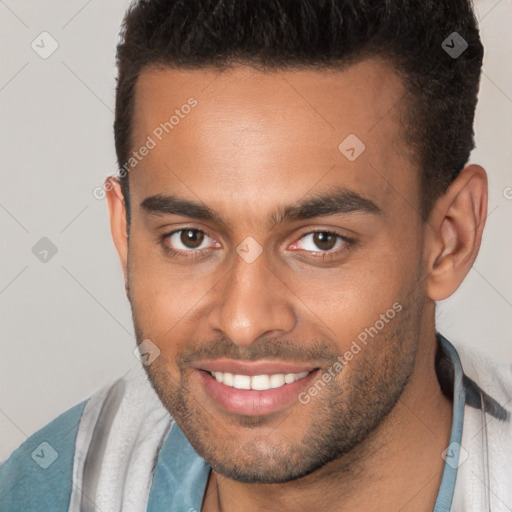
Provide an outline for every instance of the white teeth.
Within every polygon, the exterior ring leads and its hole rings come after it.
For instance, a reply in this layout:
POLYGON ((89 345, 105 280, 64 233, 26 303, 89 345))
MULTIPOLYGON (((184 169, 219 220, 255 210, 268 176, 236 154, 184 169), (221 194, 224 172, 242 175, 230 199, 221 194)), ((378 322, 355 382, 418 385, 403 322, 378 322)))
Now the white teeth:
POLYGON ((234 375, 233 382, 233 387, 237 389, 242 389, 246 390, 251 389, 251 377, 246 375, 234 375))
POLYGON ((267 375, 259 375, 257 376, 252 376, 251 379, 251 389, 256 390, 266 390, 270 388, 270 377, 267 375))
POLYGON ((293 374, 286 374, 285 377, 285 383, 289 384, 290 383, 294 382, 295 378, 294 379, 295 375, 293 374))
POLYGON ((283 386, 285 383, 285 375, 283 374, 275 374, 270 376, 270 388, 275 388, 283 386))
POLYGON ((284 386, 285 384, 289 384, 304 377, 310 372, 305 371, 297 374, 292 373, 286 374, 279 374, 250 376, 219 372, 212 372, 212 376, 219 382, 234 388, 244 390, 259 390, 263 391, 284 386))
POLYGON ((233 385, 233 374, 227 373, 217 372, 217 375, 215 375, 215 378, 226 385, 232 387, 233 385), (221 377, 220 379, 216 376, 219 375, 219 373, 221 377))

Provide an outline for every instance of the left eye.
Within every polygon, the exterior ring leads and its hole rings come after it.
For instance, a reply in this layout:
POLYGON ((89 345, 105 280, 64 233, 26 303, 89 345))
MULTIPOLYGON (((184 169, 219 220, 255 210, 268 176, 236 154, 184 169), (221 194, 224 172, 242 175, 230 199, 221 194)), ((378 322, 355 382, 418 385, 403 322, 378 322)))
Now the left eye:
POLYGON ((298 243, 302 245, 301 249, 314 252, 319 252, 331 251, 340 247, 347 240, 343 237, 335 233, 324 231, 308 233, 299 239, 298 243))
POLYGON ((176 231, 168 235, 168 243, 174 249, 186 251, 192 251, 204 248, 203 245, 204 241, 212 240, 207 234, 202 231, 195 229, 181 229, 183 230, 176 231))

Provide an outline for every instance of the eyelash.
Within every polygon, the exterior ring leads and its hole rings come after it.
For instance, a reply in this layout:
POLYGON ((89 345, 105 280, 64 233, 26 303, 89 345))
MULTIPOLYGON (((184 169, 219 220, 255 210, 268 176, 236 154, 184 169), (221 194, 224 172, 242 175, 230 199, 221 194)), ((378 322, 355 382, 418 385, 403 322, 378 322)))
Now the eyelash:
MULTIPOLYGON (((316 257, 325 261, 329 261, 341 253, 349 249, 356 244, 356 240, 345 236, 335 232, 322 229, 316 229, 305 233, 298 238, 298 241, 309 235, 316 233, 330 234, 336 236, 337 240, 341 240, 345 244, 342 248, 332 252, 326 251, 305 251, 307 252, 321 255, 316 257)), ((161 238, 161 245, 166 253, 172 256, 187 258, 191 260, 202 256, 201 255, 209 249, 203 249, 183 251, 175 249, 166 244, 166 240, 174 234, 189 230, 205 234, 208 238, 213 238, 205 231, 195 228, 182 228, 165 234, 161 238)))
POLYGON ((199 257, 209 249, 205 249, 191 250, 185 251, 174 249, 165 243, 167 239, 171 237, 174 234, 179 233, 185 231, 194 231, 205 235, 212 238, 208 233, 202 230, 195 228, 181 228, 181 229, 172 231, 172 232, 166 234, 161 237, 161 244, 165 252, 171 256, 180 257, 186 258, 191 260, 199 257))

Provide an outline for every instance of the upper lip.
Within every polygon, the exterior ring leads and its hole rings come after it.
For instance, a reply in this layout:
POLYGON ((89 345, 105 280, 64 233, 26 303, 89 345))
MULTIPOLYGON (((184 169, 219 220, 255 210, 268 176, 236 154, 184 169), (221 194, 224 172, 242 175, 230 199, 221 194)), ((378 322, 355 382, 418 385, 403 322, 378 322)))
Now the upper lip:
POLYGON ((210 361, 197 361, 193 366, 198 369, 210 372, 217 372, 228 373, 251 376, 260 375, 299 373, 306 371, 309 372, 318 368, 307 363, 280 362, 276 361, 244 361, 225 359, 219 359, 210 361))

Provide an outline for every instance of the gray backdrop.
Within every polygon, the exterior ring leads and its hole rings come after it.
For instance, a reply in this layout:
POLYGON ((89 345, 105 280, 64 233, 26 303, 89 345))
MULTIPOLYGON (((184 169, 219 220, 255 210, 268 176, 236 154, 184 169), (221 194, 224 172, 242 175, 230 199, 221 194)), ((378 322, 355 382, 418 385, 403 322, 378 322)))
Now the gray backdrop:
MULTIPOLYGON (((0 461, 32 433, 66 410, 139 363, 132 353, 135 344, 129 307, 124 292, 122 273, 110 235, 106 203, 93 197, 93 189, 116 170, 112 131, 115 79, 114 51, 120 22, 128 0, 47 0, 0 0, 0 33, 2 37, 2 64, 0 68, 1 142, 1 165, 0 214, 2 247, 0 273, 1 350, 0 357, 0 461)), ((489 173, 490 191, 489 214, 480 255, 462 287, 454 296, 438 305, 438 329, 457 345, 477 346, 503 361, 512 362, 512 74, 511 70, 512 38, 509 28, 512 20, 511 0, 477 0, 476 7, 486 54, 476 121, 476 148, 470 160, 483 165, 489 173)))

